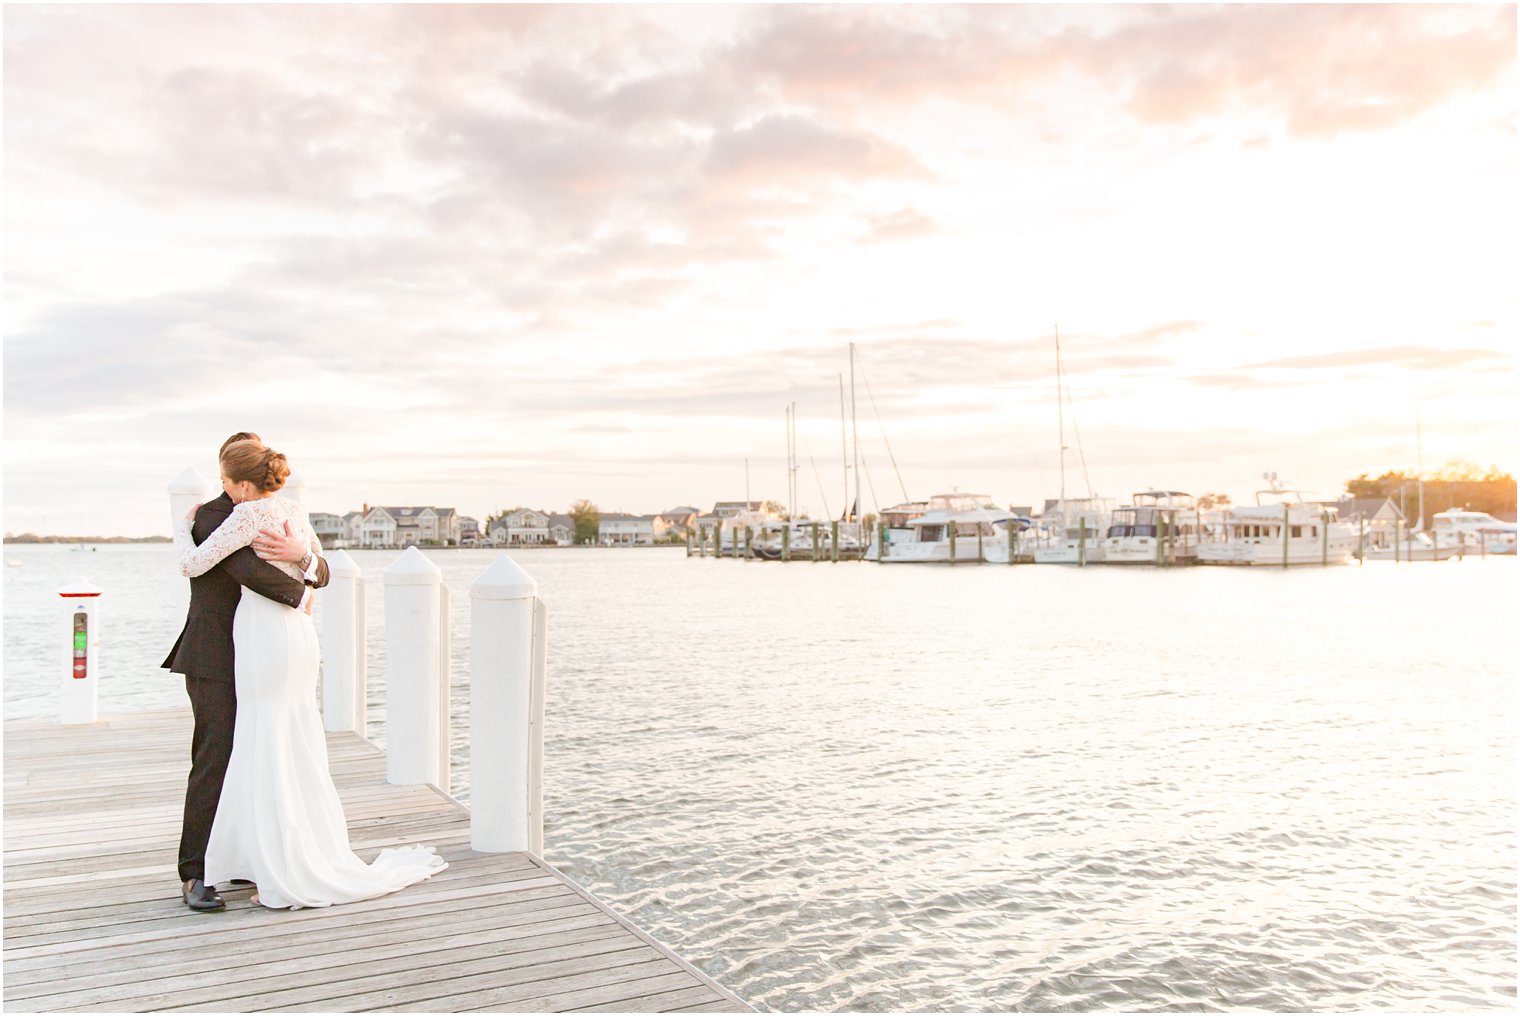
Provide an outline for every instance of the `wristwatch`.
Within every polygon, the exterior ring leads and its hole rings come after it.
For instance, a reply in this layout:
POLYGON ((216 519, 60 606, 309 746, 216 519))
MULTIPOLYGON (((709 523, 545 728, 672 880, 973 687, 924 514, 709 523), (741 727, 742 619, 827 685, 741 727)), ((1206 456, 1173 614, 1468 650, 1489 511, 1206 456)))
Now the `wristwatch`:
POLYGON ((308 552, 300 561, 298 565, 301 571, 306 571, 310 566, 312 562, 312 555, 308 552))

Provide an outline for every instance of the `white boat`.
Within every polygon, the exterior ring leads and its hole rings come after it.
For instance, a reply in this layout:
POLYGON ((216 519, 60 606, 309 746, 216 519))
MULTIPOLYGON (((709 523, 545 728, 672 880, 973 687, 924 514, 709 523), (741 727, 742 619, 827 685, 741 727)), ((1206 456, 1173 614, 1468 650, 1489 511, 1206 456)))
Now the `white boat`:
POLYGON ((1021 559, 1031 557, 1036 531, 1031 519, 1027 516, 998 513, 1003 517, 1001 522, 993 522, 993 536, 983 538, 983 561, 992 564, 1008 564, 1010 550, 1021 559))
POLYGON ((1392 537, 1387 545, 1370 543, 1363 545, 1361 554, 1362 560, 1385 561, 1432 561, 1445 560, 1458 556, 1458 547, 1441 547, 1425 532, 1405 533, 1403 541, 1395 548, 1392 537))
POLYGON ((869 557, 882 563, 950 563, 952 559, 956 562, 979 562, 990 543, 996 542, 1002 536, 995 523, 1007 521, 1011 513, 998 509, 987 495, 951 493, 930 497, 924 513, 908 520, 909 537, 905 540, 893 538, 891 534, 899 530, 888 530, 888 538, 882 550, 869 557))
POLYGON ((1334 521, 1334 509, 1308 503, 1298 491, 1284 489, 1277 484, 1275 474, 1269 474, 1271 489, 1257 492, 1255 506, 1236 506, 1226 513, 1221 538, 1201 542, 1196 550, 1199 564, 1237 565, 1340 564, 1347 562, 1357 548, 1358 538, 1356 529, 1348 523, 1334 521))
POLYGON ((1453 508, 1431 516, 1431 534, 1437 547, 1450 549, 1459 554, 1483 554, 1516 555, 1516 524, 1502 522, 1487 513, 1453 508))
MULTIPOLYGON (((1040 516, 1038 533, 1025 535, 1025 543, 1032 545, 1032 560, 1038 564, 1079 564, 1096 563, 1103 559, 1102 541, 1115 507, 1114 499, 1095 496, 1088 482, 1088 498, 1066 498, 1066 455, 1064 402, 1070 397, 1064 390, 1064 370, 1057 326, 1055 339, 1060 465, 1060 496, 1054 507, 1040 516)), ((1085 454, 1082 458, 1084 477, 1086 473, 1085 454)), ((1081 454, 1080 435, 1078 431, 1078 447, 1081 454)))
POLYGON ((1131 504, 1114 510, 1102 547, 1102 562, 1110 564, 1134 564, 1191 563, 1195 560, 1201 532, 1201 522, 1194 498, 1183 491, 1153 490, 1134 493, 1131 504))
POLYGON ((928 509, 928 502, 920 501, 905 501, 899 504, 882 510, 876 531, 869 535, 869 544, 864 555, 866 560, 878 561, 883 527, 886 529, 885 536, 887 545, 902 544, 914 540, 916 535, 910 525, 911 521, 923 515, 928 509))
POLYGON ((1075 564, 1096 563, 1104 561, 1104 541, 1115 507, 1114 499, 1091 497, 1060 502, 1042 520, 1046 533, 1033 547, 1033 561, 1038 564, 1075 564))
MULTIPOLYGON (((787 521, 768 519, 756 524, 751 545, 752 553, 757 557, 769 560, 781 560, 784 552, 790 560, 810 560, 814 555, 815 533, 818 557, 823 558, 832 557, 832 522, 806 519, 787 521)), ((852 522, 839 522, 839 551, 841 559, 855 559, 861 556, 860 525, 852 522)))

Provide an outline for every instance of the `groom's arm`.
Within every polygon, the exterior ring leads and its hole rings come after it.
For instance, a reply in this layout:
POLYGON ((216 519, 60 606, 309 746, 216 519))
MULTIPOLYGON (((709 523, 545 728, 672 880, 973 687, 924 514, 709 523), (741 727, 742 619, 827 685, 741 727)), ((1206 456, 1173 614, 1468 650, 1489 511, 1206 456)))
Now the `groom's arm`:
MULTIPOLYGON (((280 569, 259 558, 251 547, 243 547, 234 552, 215 566, 223 571, 237 583, 260 595, 298 610, 308 594, 305 583, 288 575, 280 569)), ((192 538, 198 546, 226 520, 230 512, 218 508, 214 502, 203 506, 196 515, 192 528, 192 538)))

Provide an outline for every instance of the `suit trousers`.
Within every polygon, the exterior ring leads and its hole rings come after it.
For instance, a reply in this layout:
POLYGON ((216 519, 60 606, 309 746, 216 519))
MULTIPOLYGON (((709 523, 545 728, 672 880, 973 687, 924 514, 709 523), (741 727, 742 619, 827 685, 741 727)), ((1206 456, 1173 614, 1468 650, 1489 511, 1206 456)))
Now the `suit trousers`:
POLYGON ((220 681, 186 675, 186 689, 190 699, 194 720, 191 767, 187 784, 177 872, 182 881, 204 878, 205 853, 232 750, 237 708, 235 685, 231 680, 220 681))

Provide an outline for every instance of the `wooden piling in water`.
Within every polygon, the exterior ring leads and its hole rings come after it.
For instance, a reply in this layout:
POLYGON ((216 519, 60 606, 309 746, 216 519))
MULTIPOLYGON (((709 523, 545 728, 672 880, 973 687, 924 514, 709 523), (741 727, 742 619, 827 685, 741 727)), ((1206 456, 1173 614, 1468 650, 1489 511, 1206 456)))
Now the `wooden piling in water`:
POLYGON ((1289 536, 1290 532, 1289 521, 1289 506, 1285 503, 1284 505, 1282 529, 1283 566, 1285 569, 1289 567, 1289 536))
POLYGON ((832 563, 838 563, 839 559, 839 520, 836 519, 831 521, 831 535, 830 539, 831 547, 831 559, 832 563))

